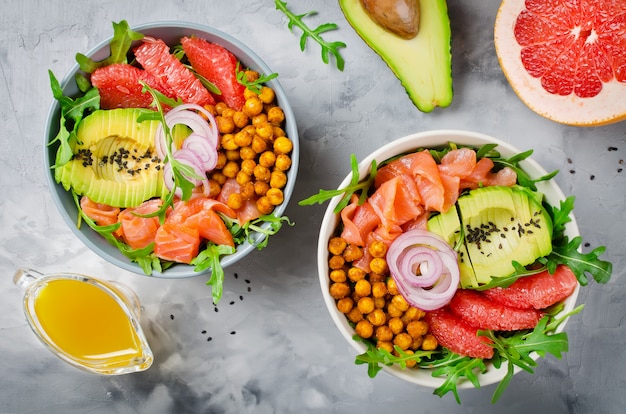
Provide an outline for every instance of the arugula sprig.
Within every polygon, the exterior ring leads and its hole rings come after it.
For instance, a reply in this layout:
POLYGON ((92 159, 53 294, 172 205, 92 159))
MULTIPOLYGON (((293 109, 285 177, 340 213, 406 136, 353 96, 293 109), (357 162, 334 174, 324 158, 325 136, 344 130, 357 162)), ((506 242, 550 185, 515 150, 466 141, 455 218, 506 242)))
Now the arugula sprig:
POLYGON ((373 379, 384 366, 390 366, 397 364, 403 369, 407 369, 407 362, 413 362, 417 363, 421 362, 423 358, 429 358, 439 351, 417 351, 413 353, 408 353, 395 344, 393 349, 397 352, 397 356, 382 348, 377 348, 371 341, 364 339, 358 335, 354 335, 353 340, 364 343, 367 348, 366 352, 355 357, 355 364, 359 365, 368 364, 368 376, 373 379))
POLYGON ((236 67, 236 77, 237 81, 248 89, 260 95, 262 88, 262 86, 266 83, 279 76, 276 72, 269 75, 259 74, 259 76, 256 80, 250 81, 247 76, 245 70, 240 69, 240 64, 241 63, 237 62, 236 67))
MULTIPOLYGON (((532 149, 514 155, 508 158, 502 158, 501 156, 495 157, 490 157, 494 163, 502 167, 510 167, 517 175, 517 180, 520 185, 528 188, 534 191, 537 191, 536 183, 550 180, 558 174, 558 170, 556 170, 547 174, 534 179, 529 176, 520 166, 519 163, 525 160, 531 156, 533 152, 532 149)), ((488 144, 493 145, 495 149, 496 144, 488 144)))
POLYGON ((220 261, 221 256, 235 253, 235 248, 227 245, 217 245, 213 243, 207 243, 206 247, 193 259, 190 264, 195 265, 194 271, 201 272, 211 268, 211 278, 205 283, 211 286, 212 290, 212 299, 214 304, 218 304, 223 294, 223 285, 225 273, 220 261))
POLYGON ((349 185, 344 188, 333 190, 320 190, 318 194, 311 196, 306 199, 300 201, 299 205, 303 206, 306 205, 321 204, 330 199, 336 196, 342 196, 339 203, 334 210, 335 214, 339 213, 342 209, 348 205, 351 199, 353 194, 359 193, 359 204, 363 204, 366 200, 369 194, 369 188, 373 185, 377 172, 377 164, 375 160, 372 160, 368 177, 366 180, 359 182, 360 177, 358 169, 358 162, 355 155, 351 154, 351 181, 349 185))
POLYGON ((288 28, 293 32, 294 25, 302 30, 302 34, 300 40, 300 47, 301 51, 305 50, 307 39, 311 38, 321 46, 321 56, 324 63, 328 64, 330 60, 330 55, 335 56, 336 66, 342 72, 345 66, 345 62, 340 53, 340 48, 345 48, 346 44, 340 41, 330 42, 325 41, 321 35, 326 32, 335 30, 339 27, 334 23, 328 23, 322 24, 314 29, 310 28, 303 20, 304 17, 315 15, 317 11, 311 11, 301 14, 296 14, 289 10, 286 2, 279 0, 275 0, 276 9, 281 11, 288 17, 288 28))

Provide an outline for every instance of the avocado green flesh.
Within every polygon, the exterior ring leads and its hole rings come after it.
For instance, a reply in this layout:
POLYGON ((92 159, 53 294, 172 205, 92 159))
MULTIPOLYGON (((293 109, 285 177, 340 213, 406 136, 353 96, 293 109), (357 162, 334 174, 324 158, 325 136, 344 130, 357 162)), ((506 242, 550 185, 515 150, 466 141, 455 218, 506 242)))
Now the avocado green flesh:
POLYGON ((159 122, 155 120, 136 122, 143 109, 115 109, 96 111, 83 119, 77 130, 77 142, 72 148, 74 156, 69 162, 55 170, 55 178, 67 190, 73 189, 77 194, 87 196, 94 202, 116 207, 136 207, 144 201, 154 197, 164 197, 168 191, 164 184, 162 164, 155 153, 154 138, 159 122))
POLYGON ((473 287, 488 283, 494 278, 507 276, 515 272, 513 261, 525 266, 550 253, 552 249, 552 224, 551 219, 537 195, 528 189, 519 186, 507 187, 494 186, 475 189, 457 200, 457 209, 432 218, 428 224, 430 230, 449 238, 450 231, 459 231, 462 223, 464 240, 463 249, 459 252, 461 258, 468 258, 471 266, 460 266, 462 287, 473 287), (459 226, 454 230, 452 225, 445 228, 434 223, 436 218, 440 223, 442 219, 437 217, 455 215, 459 218, 459 226), (469 268, 471 272, 465 275, 469 268))
POLYGON ((340 6, 347 20, 359 35, 387 64, 401 82, 410 98, 418 109, 424 112, 431 112, 436 107, 448 107, 453 98, 451 58, 451 33, 446 1, 442 0, 420 1, 419 7, 420 13, 419 31, 413 39, 404 39, 384 29, 372 20, 363 7, 360 0, 339 0, 340 6))

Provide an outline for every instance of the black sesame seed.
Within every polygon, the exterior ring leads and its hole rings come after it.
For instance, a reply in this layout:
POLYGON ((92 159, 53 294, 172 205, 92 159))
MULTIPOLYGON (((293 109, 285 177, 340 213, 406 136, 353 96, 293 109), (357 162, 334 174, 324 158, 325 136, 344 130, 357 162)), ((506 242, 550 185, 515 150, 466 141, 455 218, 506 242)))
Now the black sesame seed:
POLYGON ((212 341, 213 338, 212 337, 208 337, 207 339, 207 343, 208 342, 212 341))
POLYGON ((203 331, 200 333, 205 334, 208 332, 206 330, 201 330, 203 331))
POLYGON ((609 148, 608 146, 608 151, 617 151, 618 149, 617 147, 611 146, 609 148))
POLYGON ((231 335, 235 335, 236 333, 236 331, 231 331, 230 333, 231 335))
POLYGON ((175 319, 173 318, 175 318, 173 314, 170 314, 170 319, 173 320, 175 319))
POLYGON ((595 175, 591 174, 593 175, 590 175, 590 180, 592 180, 592 182, 595 178, 595 175))
POLYGON ((233 305, 235 304, 235 301, 229 301, 231 302, 228 304, 233 305))
POLYGON ((248 292, 251 292, 251 288, 249 286, 247 289, 248 292))
POLYGON ((244 298, 241 294, 239 297, 240 301, 243 301, 244 298))

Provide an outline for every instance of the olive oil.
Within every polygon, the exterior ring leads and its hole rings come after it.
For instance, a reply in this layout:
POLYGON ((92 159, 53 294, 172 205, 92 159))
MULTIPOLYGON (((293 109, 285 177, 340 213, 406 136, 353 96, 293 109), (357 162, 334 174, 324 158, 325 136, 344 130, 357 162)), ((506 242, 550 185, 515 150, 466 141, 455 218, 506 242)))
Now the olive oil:
POLYGON ((43 334, 53 346, 69 357, 86 365, 106 366, 111 368, 125 365, 142 356, 141 341, 125 310, 110 293, 94 284, 78 279, 57 279, 47 281, 39 290, 34 303, 34 310, 43 334))

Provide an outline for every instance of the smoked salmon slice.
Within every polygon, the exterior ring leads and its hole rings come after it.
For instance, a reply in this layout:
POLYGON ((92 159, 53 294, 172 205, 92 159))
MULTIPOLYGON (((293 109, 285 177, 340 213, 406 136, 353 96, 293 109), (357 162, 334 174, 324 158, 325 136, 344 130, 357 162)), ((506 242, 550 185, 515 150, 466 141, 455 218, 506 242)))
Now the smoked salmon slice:
POLYGON ((353 194, 350 204, 341 211, 341 216, 344 227, 340 236, 350 244, 361 246, 365 246, 367 235, 377 227, 382 222, 368 201, 358 206, 358 197, 353 194))
POLYGON ((385 182, 369 197, 368 201, 374 211, 380 219, 382 226, 389 230, 402 225, 411 220, 415 219, 423 212, 420 195, 415 181, 410 177, 406 175, 399 175, 385 182))
POLYGON ((86 196, 82 196, 80 202, 81 208, 85 214, 99 226, 105 226, 117 223, 117 219, 120 209, 116 207, 112 207, 104 204, 94 202, 86 196))
POLYGON ((197 228, 192 228, 183 224, 169 223, 166 222, 158 228, 155 237, 155 246, 154 251, 156 256, 164 260, 188 264, 198 255, 200 242, 200 236, 197 228))
MULTIPOLYGON (((236 214, 239 221, 242 225, 261 216, 260 212, 256 206, 256 198, 254 197, 248 200, 244 200, 244 205, 240 208, 236 210, 236 214)), ((241 185, 233 178, 228 178, 222 186, 221 192, 216 200, 226 205, 229 196, 233 193, 241 193, 241 185)))
POLYGON ((160 225, 158 216, 150 217, 142 217, 138 215, 145 215, 156 212, 162 205, 162 199, 152 199, 143 203, 136 208, 127 208, 118 215, 118 220, 121 224, 119 229, 115 234, 133 249, 140 249, 145 247, 154 242, 156 233, 160 225))

